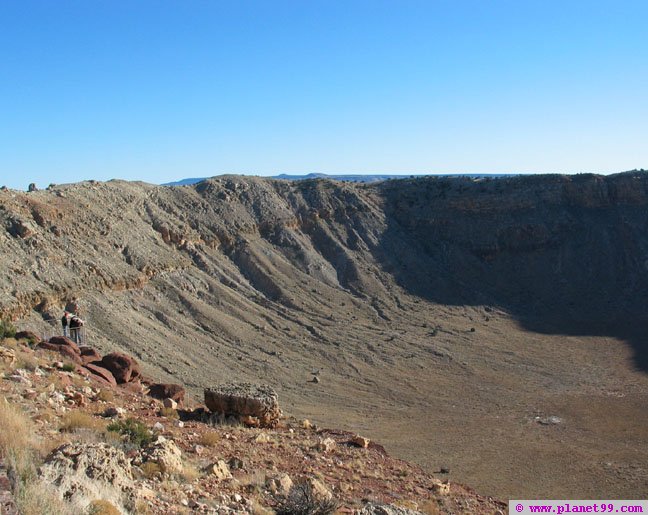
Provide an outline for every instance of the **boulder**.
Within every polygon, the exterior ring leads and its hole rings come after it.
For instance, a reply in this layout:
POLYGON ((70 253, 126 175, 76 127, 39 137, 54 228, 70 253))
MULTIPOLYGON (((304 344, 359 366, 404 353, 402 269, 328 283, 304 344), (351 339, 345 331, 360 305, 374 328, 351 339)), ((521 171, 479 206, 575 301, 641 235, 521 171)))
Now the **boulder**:
POLYGON ((180 405, 183 403, 185 394, 185 388, 178 384, 172 384, 157 383, 150 385, 148 395, 159 400, 163 400, 169 398, 175 401, 180 405))
POLYGON ((15 352, 13 349, 2 347, 0 347, 0 361, 7 365, 12 365, 16 361, 16 357, 15 352))
POLYGON ((336 447, 336 441, 329 437, 325 438, 320 438, 317 445, 317 449, 323 452, 332 452, 336 447))
POLYGON ((356 446, 363 448, 368 448, 370 443, 370 439, 363 437, 359 435, 355 435, 350 439, 350 443, 356 446))
POLYGON ((39 474, 44 483, 55 486, 61 498, 65 498, 75 505, 83 507, 95 499, 103 499, 111 502, 117 506, 123 506, 134 491, 135 484, 133 480, 130 462, 122 451, 105 443, 68 443, 52 451, 39 470, 39 474))
POLYGON ((182 452, 172 440, 168 440, 161 435, 154 442, 141 451, 140 458, 141 463, 151 462, 156 463, 164 474, 179 474, 183 472, 184 468, 182 460, 182 452))
POLYGON ((204 389, 205 403, 208 409, 215 413, 221 413, 227 416, 234 416, 240 419, 251 417, 258 419, 260 427, 272 427, 276 426, 281 416, 281 411, 278 404, 278 396, 272 387, 265 385, 258 385, 247 383, 231 383, 220 385, 211 389, 204 389))
POLYGON ((232 479, 232 475, 226 461, 220 460, 207 467, 207 472, 220 480, 232 479))
POLYGON ((81 358, 79 354, 74 351, 74 348, 66 345, 60 345, 47 342, 40 342, 36 347, 40 349, 48 350, 59 353, 69 360, 78 365, 82 365, 83 363, 81 358))
POLYGON ((274 478, 267 480, 266 485, 272 493, 286 497, 288 496, 293 486, 293 482, 288 474, 284 473, 274 478))
POLYGON ((177 409, 178 405, 178 403, 174 400, 170 398, 165 398, 163 401, 163 406, 166 408, 173 409, 177 409))
POLYGON ((432 491, 440 495, 448 495, 450 492, 450 484, 446 481, 442 482, 440 481, 435 481, 432 485, 432 491))
POLYGON ((110 371, 94 363, 85 364, 85 368, 89 370, 93 376, 98 378, 105 383, 109 384, 111 386, 117 386, 117 383, 114 377, 110 371))
POLYGON ((333 498, 333 494, 326 486, 323 482, 316 478, 311 477, 306 480, 306 482, 310 487, 313 496, 316 500, 321 501, 328 501, 333 498))
POLYGON ((31 222, 17 218, 11 218, 8 225, 7 230, 12 237, 17 238, 26 239, 35 234, 37 230, 35 225, 31 222))
POLYGON ((132 381, 141 376, 141 370, 139 365, 135 359, 125 354, 114 352, 103 357, 103 358, 98 364, 112 373, 117 383, 127 383, 132 381))
POLYGON ((55 336, 50 338, 48 342, 52 344, 69 347, 71 349, 78 355, 80 356, 81 354, 80 350, 77 344, 68 337, 60 336, 55 336))
POLYGON ((98 351, 91 347, 87 346, 79 346, 81 358, 84 364, 93 362, 94 361, 101 361, 102 357, 98 351))

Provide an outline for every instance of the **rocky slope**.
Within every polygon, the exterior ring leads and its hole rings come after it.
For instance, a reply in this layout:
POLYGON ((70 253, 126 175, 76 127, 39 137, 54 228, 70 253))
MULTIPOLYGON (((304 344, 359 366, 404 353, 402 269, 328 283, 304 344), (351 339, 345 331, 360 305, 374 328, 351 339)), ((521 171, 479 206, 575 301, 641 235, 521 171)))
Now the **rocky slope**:
MULTIPOLYGON (((138 378, 110 385, 99 376, 60 360, 61 355, 35 343, 31 339, 0 339, 0 425, 0 510, 7 515, 78 514, 177 514, 250 515, 295 514, 423 515, 469 511, 473 513, 503 513, 506 504, 476 494, 464 486, 435 478, 414 465, 388 456, 382 447, 359 435, 314 426, 307 420, 279 417, 271 427, 247 427, 234 417, 206 410, 203 406, 187 405, 183 398, 158 400, 150 397, 154 389, 142 388, 138 378)), ((238 385, 238 399, 251 403, 257 399, 249 385, 238 385)), ((130 367, 138 364, 129 357, 130 367)))
POLYGON ((648 177, 641 172, 610 176, 539 176, 495 179, 427 178, 370 184, 350 184, 319 180, 293 182, 225 176, 191 186, 165 187, 115 181, 66 185, 29 193, 0 190, 0 309, 3 315, 45 333, 49 330, 46 318, 58 318, 67 302, 78 298, 91 343, 104 352, 117 349, 137 356, 155 379, 180 381, 196 391, 229 380, 271 383, 280 392, 289 413, 375 436, 398 455, 416 459, 430 470, 447 465, 462 480, 499 497, 582 497, 604 490, 613 498, 645 489, 646 398, 646 345, 642 333, 648 277, 648 177), (535 418, 555 415, 566 423, 545 428, 535 418), (317 371, 320 383, 309 382, 317 371))

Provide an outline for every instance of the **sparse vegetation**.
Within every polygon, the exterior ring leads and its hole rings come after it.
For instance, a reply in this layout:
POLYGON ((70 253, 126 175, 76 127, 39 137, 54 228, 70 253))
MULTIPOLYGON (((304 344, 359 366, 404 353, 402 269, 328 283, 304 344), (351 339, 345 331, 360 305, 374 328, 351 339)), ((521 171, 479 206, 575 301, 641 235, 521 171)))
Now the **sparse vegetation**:
POLYGON ((59 497, 51 485, 35 480, 23 484, 16 492, 15 500, 18 508, 21 515, 78 515, 78 511, 61 499, 59 497))
POLYGON ((438 502, 429 500, 425 501, 418 506, 418 511, 426 515, 438 515, 441 513, 438 502))
POLYGON ((70 363, 65 363, 62 368, 61 370, 65 371, 66 372, 71 372, 75 371, 76 368, 74 364, 70 363))
POLYGON ((175 420, 179 419, 179 415, 176 409, 164 407, 163 406, 160 410, 159 415, 166 418, 175 420))
POLYGON ((217 445, 221 438, 219 434, 215 431, 209 431, 202 434, 199 440, 200 445, 207 447, 213 447, 217 445))
POLYGON ((181 475, 182 479, 186 482, 192 482, 202 476, 198 468, 192 464, 188 463, 185 463, 181 475))
POLYGON ((34 355, 18 349, 16 353, 17 360, 16 361, 16 368, 23 369, 30 371, 35 371, 38 367, 40 363, 34 355))
POLYGON ((33 431, 32 422, 21 410, 1 399, 0 406, 0 456, 6 463, 19 513, 26 515, 71 515, 72 511, 63 503, 47 485, 43 485, 38 481, 36 473, 42 451, 44 451, 32 437, 33 431))
POLYGON ((140 465, 140 469, 144 477, 148 479, 159 478, 163 476, 163 470, 161 466, 157 463, 152 461, 148 461, 140 465))
POLYGON ((98 499, 100 500, 95 500, 90 503, 87 510, 87 515, 120 515, 121 513, 119 509, 114 506, 111 502, 104 500, 98 499))
POLYGON ((14 338, 16 334, 16 329, 12 322, 4 319, 0 319, 0 339, 7 338, 14 338))
POLYGON ((60 428, 61 432, 73 432, 79 430, 91 430, 100 431, 104 429, 102 422, 96 418, 84 412, 75 410, 68 413, 63 417, 60 428))
POLYGON ((107 389, 100 389, 96 396, 97 400, 98 400, 111 403, 115 401, 115 397, 113 392, 111 390, 107 389))
POLYGON ((334 498, 326 499, 317 496, 309 482, 302 482, 293 486, 289 494, 276 509, 276 515, 331 515, 338 509, 339 505, 334 498))
POLYGON ((143 447, 149 444, 153 438, 151 433, 144 423, 138 420, 131 418, 127 418, 129 419, 116 421, 108 425, 107 430, 121 434, 128 442, 138 447, 143 447))

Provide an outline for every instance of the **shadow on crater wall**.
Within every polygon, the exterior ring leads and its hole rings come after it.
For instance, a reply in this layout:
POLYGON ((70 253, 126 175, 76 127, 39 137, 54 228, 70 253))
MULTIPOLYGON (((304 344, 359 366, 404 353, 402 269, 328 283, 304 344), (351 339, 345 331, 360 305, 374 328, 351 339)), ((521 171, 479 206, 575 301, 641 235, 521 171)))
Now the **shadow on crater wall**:
POLYGON ((648 299, 648 173, 629 173, 612 176, 539 176, 489 180, 429 178, 397 184, 385 183, 382 188, 388 224, 377 253, 383 269, 392 274, 398 284, 412 294, 436 303, 450 305, 497 305, 512 313, 527 330, 547 334, 614 337, 627 341, 634 351, 634 363, 641 370, 648 373, 648 348, 645 335, 648 299))

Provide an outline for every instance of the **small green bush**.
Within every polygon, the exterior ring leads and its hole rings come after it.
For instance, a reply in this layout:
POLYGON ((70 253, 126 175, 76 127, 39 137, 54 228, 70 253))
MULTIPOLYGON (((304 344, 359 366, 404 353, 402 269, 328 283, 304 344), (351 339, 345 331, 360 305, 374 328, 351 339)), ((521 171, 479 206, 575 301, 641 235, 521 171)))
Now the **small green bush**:
POLYGON ((63 365, 62 370, 66 372, 74 372, 76 369, 75 365, 71 363, 67 363, 63 365))
POLYGON ((113 432, 119 433, 125 437, 127 441, 138 447, 143 447, 151 443, 153 438, 148 428, 141 421, 131 418, 127 418, 129 419, 116 421, 108 425, 107 430, 113 432))
POLYGON ((16 333, 16 329, 14 325, 9 320, 0 319, 0 338, 11 338, 15 337, 16 333))

